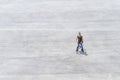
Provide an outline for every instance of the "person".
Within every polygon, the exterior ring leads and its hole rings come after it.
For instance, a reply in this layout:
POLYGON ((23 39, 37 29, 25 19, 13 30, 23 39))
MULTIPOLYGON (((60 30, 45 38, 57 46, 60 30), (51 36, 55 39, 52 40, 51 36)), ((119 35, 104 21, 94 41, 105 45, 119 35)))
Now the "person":
POLYGON ((79 32, 76 39, 77 43, 77 46, 76 51, 78 51, 79 47, 81 47, 81 51, 84 52, 83 45, 83 37, 80 32, 79 32))

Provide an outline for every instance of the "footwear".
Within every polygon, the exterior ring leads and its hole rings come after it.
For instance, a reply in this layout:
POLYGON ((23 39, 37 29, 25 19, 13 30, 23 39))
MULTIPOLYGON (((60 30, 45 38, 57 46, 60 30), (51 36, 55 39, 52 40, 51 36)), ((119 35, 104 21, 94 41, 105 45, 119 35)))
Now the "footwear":
POLYGON ((81 51, 84 52, 83 48, 81 51))

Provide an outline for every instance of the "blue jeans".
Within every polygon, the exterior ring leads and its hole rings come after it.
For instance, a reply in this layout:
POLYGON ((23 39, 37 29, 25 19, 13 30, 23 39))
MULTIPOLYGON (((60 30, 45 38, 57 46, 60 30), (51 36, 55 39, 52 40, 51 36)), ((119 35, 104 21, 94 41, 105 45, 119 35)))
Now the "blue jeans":
POLYGON ((78 42, 77 49, 76 50, 77 52, 80 47, 81 49, 81 51, 84 52, 83 46, 81 42, 78 42))

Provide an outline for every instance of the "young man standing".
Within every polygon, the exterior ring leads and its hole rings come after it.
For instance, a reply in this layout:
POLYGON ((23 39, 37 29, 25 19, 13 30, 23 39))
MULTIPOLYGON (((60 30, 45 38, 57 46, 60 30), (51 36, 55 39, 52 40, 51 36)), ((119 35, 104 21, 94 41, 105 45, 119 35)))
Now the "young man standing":
POLYGON ((79 32, 76 39, 78 45, 77 46, 76 51, 78 51, 79 47, 81 47, 81 51, 84 52, 83 45, 82 46, 83 42, 83 37, 80 32, 79 32))

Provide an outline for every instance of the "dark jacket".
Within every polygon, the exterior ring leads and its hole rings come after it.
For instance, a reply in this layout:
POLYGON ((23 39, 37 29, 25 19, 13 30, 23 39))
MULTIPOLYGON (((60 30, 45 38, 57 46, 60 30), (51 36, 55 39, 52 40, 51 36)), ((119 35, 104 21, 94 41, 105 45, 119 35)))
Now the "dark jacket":
POLYGON ((78 42, 82 42, 83 44, 83 36, 77 36, 78 42))

